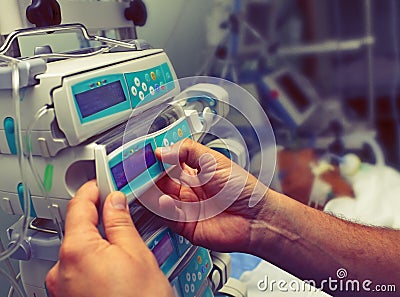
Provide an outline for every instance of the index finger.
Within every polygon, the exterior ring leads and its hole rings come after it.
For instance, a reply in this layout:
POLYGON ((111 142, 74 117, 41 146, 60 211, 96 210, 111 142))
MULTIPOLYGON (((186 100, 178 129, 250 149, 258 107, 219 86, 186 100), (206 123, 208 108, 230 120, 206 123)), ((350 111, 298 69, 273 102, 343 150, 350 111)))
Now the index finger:
POLYGON ((97 228, 99 217, 97 207, 99 203, 99 191, 97 186, 96 181, 92 180, 84 184, 77 192, 74 198, 71 199, 68 205, 66 217, 65 228, 65 236, 78 235, 78 236, 83 235, 86 239, 88 234, 92 233, 94 235, 101 237, 99 233, 97 228))
POLYGON ((166 163, 176 165, 180 165, 184 163, 191 167, 200 171, 201 169, 201 160, 203 156, 211 155, 215 161, 223 159, 224 157, 223 155, 199 143, 188 138, 185 139, 168 147, 158 147, 155 151, 156 157, 166 163))

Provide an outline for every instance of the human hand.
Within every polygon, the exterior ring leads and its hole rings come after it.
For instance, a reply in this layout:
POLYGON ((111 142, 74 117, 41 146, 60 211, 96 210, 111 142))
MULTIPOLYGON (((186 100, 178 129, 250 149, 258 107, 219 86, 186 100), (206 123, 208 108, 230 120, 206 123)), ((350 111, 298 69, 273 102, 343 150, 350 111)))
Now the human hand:
POLYGON ((269 189, 248 172, 221 154, 194 141, 187 139, 169 147, 156 149, 156 156, 165 163, 177 165, 175 169, 157 182, 157 186, 164 194, 159 198, 158 213, 168 219, 168 224, 176 232, 190 240, 193 244, 204 246, 213 250, 226 252, 231 251, 237 251, 250 252, 253 228, 261 211, 266 203, 266 196, 269 189), (263 201, 250 208, 249 203, 251 199, 263 201))
POLYGON ((121 192, 113 192, 107 198, 103 207, 103 222, 106 239, 102 237, 97 228, 99 218, 97 208, 99 201, 99 192, 95 181, 90 181, 81 187, 68 205, 65 228, 65 235, 60 249, 59 260, 49 272, 46 278, 46 285, 51 297, 110 296, 150 296, 173 296, 172 289, 167 279, 159 268, 156 259, 143 241, 133 224, 127 206, 126 199, 121 192))

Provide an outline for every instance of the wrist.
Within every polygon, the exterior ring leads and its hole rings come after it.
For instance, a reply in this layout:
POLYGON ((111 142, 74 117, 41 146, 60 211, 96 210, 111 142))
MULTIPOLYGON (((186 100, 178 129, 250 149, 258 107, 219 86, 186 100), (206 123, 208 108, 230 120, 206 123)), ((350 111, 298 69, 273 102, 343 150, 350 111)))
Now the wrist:
POLYGON ((258 209, 257 214, 250 222, 250 240, 247 253, 253 254, 264 259, 270 258, 270 253, 274 253, 279 250, 280 232, 281 229, 279 225, 280 206, 283 195, 276 192, 268 188, 265 192, 262 198, 257 205, 253 206, 258 209))

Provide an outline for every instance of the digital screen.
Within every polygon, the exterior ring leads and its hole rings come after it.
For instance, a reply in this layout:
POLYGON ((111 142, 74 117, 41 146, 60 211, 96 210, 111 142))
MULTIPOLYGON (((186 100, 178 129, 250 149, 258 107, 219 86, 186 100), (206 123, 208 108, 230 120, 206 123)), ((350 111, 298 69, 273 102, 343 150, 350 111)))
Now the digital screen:
POLYGON ((300 88, 300 86, 295 82, 293 78, 288 75, 281 75, 277 80, 277 81, 280 86, 290 98, 300 112, 304 112, 308 108, 310 104, 310 100, 309 99, 300 88))
POLYGON ((116 81, 111 83, 110 83, 75 95, 76 101, 78 105, 80 111, 83 118, 90 116, 108 108, 116 105, 125 101, 127 101, 120 81, 116 81))
POLYGON ((118 190, 120 190, 124 187, 130 182, 150 167, 156 163, 156 158, 150 143, 144 147, 131 155, 128 158, 112 167, 111 170, 113 176, 118 190))
POLYGON ((166 261, 173 251, 174 248, 171 240, 169 235, 167 234, 168 235, 164 236, 152 250, 153 253, 157 261, 159 266, 160 266, 166 261))

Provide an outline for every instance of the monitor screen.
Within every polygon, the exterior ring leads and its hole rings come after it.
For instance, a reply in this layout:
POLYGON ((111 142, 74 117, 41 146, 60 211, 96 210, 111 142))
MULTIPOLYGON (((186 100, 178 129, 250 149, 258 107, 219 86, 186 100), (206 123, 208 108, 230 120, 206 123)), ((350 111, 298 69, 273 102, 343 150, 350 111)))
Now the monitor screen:
POLYGON ((167 233, 158 243, 152 250, 153 253, 157 261, 159 266, 161 266, 168 258, 172 253, 174 248, 170 237, 167 233))
POLYGON ((128 158, 112 167, 111 172, 116 184, 117 189, 120 190, 146 170, 150 167, 156 163, 156 158, 150 143, 149 142, 146 146, 129 156, 128 158))
POLYGON ((75 98, 83 119, 118 104, 127 101, 120 81, 116 81, 81 93, 75 94, 75 98))
POLYGON ((300 112, 305 112, 310 105, 311 101, 304 92, 301 87, 290 75, 286 74, 284 74, 277 78, 277 82, 284 92, 289 96, 293 103, 300 112))

